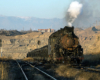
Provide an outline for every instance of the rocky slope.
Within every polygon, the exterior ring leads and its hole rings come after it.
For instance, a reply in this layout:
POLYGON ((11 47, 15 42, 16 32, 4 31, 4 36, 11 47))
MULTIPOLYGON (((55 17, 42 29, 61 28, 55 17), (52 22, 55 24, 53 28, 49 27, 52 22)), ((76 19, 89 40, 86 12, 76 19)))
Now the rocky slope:
POLYGON ((33 33, 28 33, 23 35, 9 36, 0 35, 0 37, 2 40, 2 52, 1 50, 2 54, 1 56, 4 56, 16 59, 16 58, 20 59, 26 57, 27 53, 31 51, 32 50, 42 47, 48 44, 48 38, 51 33, 47 33, 35 32, 31 32, 33 33))
MULTIPOLYGON (((2 52, 1 56, 3 56, 16 59, 20 59, 26 57, 28 52, 29 52, 35 49, 40 48, 48 44, 48 40, 49 36, 53 33, 47 33, 49 32, 44 33, 38 32, 30 32, 32 33, 22 34, 23 35, 10 36, 0 35, 0 39, 2 39, 2 51, 0 48, 1 53, 2 52)), ((99 54, 100 52, 100 30, 99 28, 100 26, 95 26, 97 27, 91 27, 84 30, 80 28, 75 28, 75 31, 74 29, 75 34, 79 37, 79 41, 82 46, 84 51, 83 50, 84 54, 99 54)))
POLYGON ((80 43, 82 46, 84 50, 84 54, 95 54, 100 53, 100 48, 99 50, 100 46, 99 45, 100 41, 99 36, 100 38, 100 33, 99 26, 95 26, 97 27, 91 27, 84 30, 80 29, 75 29, 75 33, 79 38, 80 43))

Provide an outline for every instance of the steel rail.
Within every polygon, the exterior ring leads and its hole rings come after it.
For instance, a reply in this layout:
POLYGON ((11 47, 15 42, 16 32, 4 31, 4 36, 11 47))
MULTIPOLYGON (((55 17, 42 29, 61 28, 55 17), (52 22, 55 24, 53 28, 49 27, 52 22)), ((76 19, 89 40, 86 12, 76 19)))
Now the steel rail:
POLYGON ((18 62, 16 61, 22 72, 26 80, 28 80, 28 79, 22 68, 18 62))
POLYGON ((100 71, 100 69, 93 68, 87 67, 85 67, 85 69, 95 71, 100 71))
POLYGON ((47 76, 54 80, 58 80, 45 72, 34 66, 26 62, 24 62, 30 65, 32 67, 33 67, 47 76))
POLYGON ((82 69, 94 71, 100 72, 100 69, 88 67, 80 66, 80 69, 82 69))

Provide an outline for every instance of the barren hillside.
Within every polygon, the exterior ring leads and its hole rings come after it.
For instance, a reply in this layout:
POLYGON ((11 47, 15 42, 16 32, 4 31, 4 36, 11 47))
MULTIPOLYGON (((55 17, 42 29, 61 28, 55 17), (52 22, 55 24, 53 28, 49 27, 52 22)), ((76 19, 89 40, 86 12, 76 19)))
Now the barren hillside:
MULTIPOLYGON (((48 44, 48 40, 49 36, 53 33, 44 32, 46 33, 36 32, 30 32, 32 33, 22 34, 23 35, 10 36, 0 35, 0 39, 2 39, 2 49, 1 53, 2 52, 1 56, 10 57, 10 58, 19 59, 26 57, 27 53, 35 49, 40 48, 48 44)), ((97 27, 91 27, 84 30, 80 28, 75 28, 74 33, 75 31, 75 34, 79 37, 79 41, 83 48, 84 52, 84 54, 95 54, 100 53, 100 31, 99 26, 95 26, 97 27)))
POLYGON ((84 50, 84 54, 95 54, 100 53, 100 46, 99 45, 100 41, 99 36, 100 38, 100 30, 98 28, 100 27, 98 26, 94 27, 91 27, 84 30, 80 29, 75 29, 75 33, 79 38, 80 43, 82 46, 84 50))
POLYGON ((48 38, 51 33, 45 33, 37 32, 33 32, 31 33, 23 34, 23 35, 9 36, 0 35, 0 37, 2 40, 2 55, 0 56, 4 56, 16 59, 16 58, 19 59, 26 57, 26 56, 28 52, 37 48, 43 47, 44 46, 48 44, 48 38), (39 41, 39 45, 38 43, 39 41))

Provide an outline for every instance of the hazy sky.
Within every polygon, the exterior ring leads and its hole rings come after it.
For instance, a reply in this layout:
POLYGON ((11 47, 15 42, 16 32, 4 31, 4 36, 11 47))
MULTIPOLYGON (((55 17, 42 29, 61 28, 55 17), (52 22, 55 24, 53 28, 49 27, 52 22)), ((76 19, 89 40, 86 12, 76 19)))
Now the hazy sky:
POLYGON ((9 16, 18 16, 31 17, 46 18, 63 18, 65 16, 65 12, 66 12, 68 7, 73 0, 0 0, 0 15, 9 16))

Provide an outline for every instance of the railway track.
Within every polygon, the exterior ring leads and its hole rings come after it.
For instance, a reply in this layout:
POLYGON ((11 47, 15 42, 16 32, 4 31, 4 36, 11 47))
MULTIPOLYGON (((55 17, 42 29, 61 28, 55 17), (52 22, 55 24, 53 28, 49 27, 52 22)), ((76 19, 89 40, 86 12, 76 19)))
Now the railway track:
POLYGON ((79 66, 75 65, 77 66, 70 66, 74 68, 80 69, 87 72, 87 71, 90 72, 100 72, 100 69, 95 68, 95 66, 90 67, 88 66, 79 66))
POLYGON ((57 79, 45 72, 41 70, 37 67, 27 62, 17 61, 16 61, 22 72, 25 78, 25 80, 34 80, 32 79, 37 80, 42 80, 40 79, 45 80, 57 80, 57 79))
MULTIPOLYGON (((54 69, 56 68, 52 69, 54 68, 50 68, 54 66, 52 65, 50 65, 51 67, 47 68, 49 67, 45 65, 47 64, 42 64, 42 65, 36 62, 33 63, 25 62, 18 60, 17 61, 13 60, 1 60, 1 64, 4 65, 3 68, 1 65, 2 70, 4 70, 3 72, 5 73, 6 71, 5 72, 6 68, 9 73, 10 74, 4 74, 2 73, 4 76, 8 75, 8 77, 1 77, 0 80, 4 79, 8 78, 6 79, 13 80, 68 80, 66 79, 70 80, 70 79, 65 77, 57 76, 58 75, 53 72, 55 72, 54 69), (8 66, 5 66, 6 64, 8 66)), ((84 72, 88 72, 92 73, 90 72, 96 73, 100 73, 100 69, 96 68, 95 69, 95 65, 93 69, 93 65, 92 67, 82 66, 74 66, 76 67, 72 67, 80 70, 82 70, 84 72)), ((60 65, 58 64, 59 65, 55 65, 56 67, 60 65)), ((73 66, 69 66, 70 68, 73 66)))
POLYGON ((15 60, 7 59, 0 59, 0 80, 25 80, 24 76, 23 75, 21 72, 21 71, 18 65, 15 60))
POLYGON ((91 67, 86 67, 87 70, 92 70, 93 71, 100 72, 100 69, 90 68, 91 67))
POLYGON ((88 67, 83 67, 83 66, 79 69, 82 69, 87 72, 88 71, 89 72, 93 72, 100 73, 100 69, 88 67))
POLYGON ((19 61, 16 61, 22 72, 25 78, 25 80, 28 80, 28 78, 25 73, 21 66, 18 62, 19 61))
MULTIPOLYGON (((87 67, 87 66, 77 66, 77 69, 82 70, 83 72, 93 72, 93 73, 100 73, 100 69, 97 69, 97 68, 91 68, 91 67, 87 67)), ((41 69, 41 67, 43 67, 44 66, 44 67, 47 67, 45 65, 42 65, 40 64, 36 67, 33 65, 31 63, 27 62, 26 63, 29 64, 31 67, 33 67, 38 70, 40 68, 41 69), (38 67, 40 67, 38 68, 38 67)), ((65 77, 56 77, 55 78, 53 77, 53 78, 51 77, 52 80, 57 80, 58 79, 58 80, 66 80, 70 78, 65 78, 65 77)), ((42 72, 42 70, 39 70, 40 72, 42 72)), ((44 70, 43 71, 45 71, 46 69, 44 68, 44 70)), ((37 63, 35 63, 36 65, 37 63)), ((56 66, 58 66, 57 64, 56 66)), ((45 73, 42 73, 45 74, 45 73)), ((33 63, 34 64, 34 63, 33 63)), ((52 66, 52 65, 51 65, 52 66)), ((47 73, 48 73, 48 72, 47 73)), ((52 74, 52 73, 51 74, 52 74)), ((48 76, 48 75, 47 75, 48 76)), ((54 75, 53 76, 54 76, 54 75)))
MULTIPOLYGON (((72 68, 83 69, 85 71, 98 72, 100 72, 100 69, 95 68, 95 66, 90 67, 77 65, 72 68), (94 68, 93 69, 93 67, 94 67, 94 68)), ((32 65, 28 63, 31 67, 32 66, 34 65, 32 65)), ((56 66, 58 66, 57 64, 56 66)), ((71 65, 70 67, 72 67, 71 65)), ((26 63, 27 63, 27 62, 26 61, 26 63)), ((35 67, 36 66, 34 66, 34 67, 35 67)))

